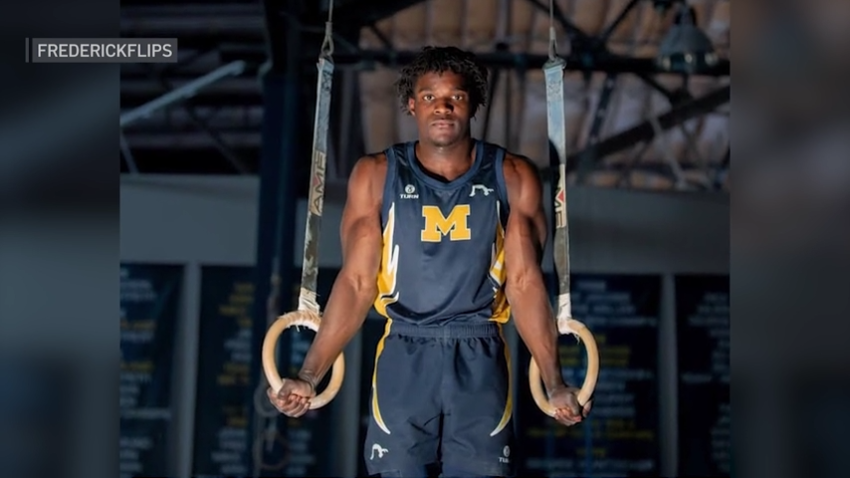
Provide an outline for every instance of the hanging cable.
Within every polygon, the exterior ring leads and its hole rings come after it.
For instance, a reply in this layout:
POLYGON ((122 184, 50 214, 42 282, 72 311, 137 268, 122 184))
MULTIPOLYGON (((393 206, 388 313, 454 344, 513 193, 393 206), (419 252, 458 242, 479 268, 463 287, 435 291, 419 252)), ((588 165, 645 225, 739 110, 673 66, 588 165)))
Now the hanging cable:
POLYGON ((333 34, 333 15, 334 1, 330 0, 329 1, 328 19, 325 24, 325 35, 321 49, 321 57, 330 59, 332 56, 334 51, 333 34))
POLYGON ((549 60, 552 61, 556 60, 557 55, 557 51, 556 49, 557 45, 556 32, 554 24, 554 0, 549 0, 549 39, 548 52, 549 60))
MULTIPOLYGON (((549 60, 543 65, 547 102, 547 118, 549 142, 558 157, 558 178, 555 189, 554 202, 555 227, 553 249, 556 273, 559 278, 559 286, 556 316, 559 334, 572 334, 584 343, 588 360, 588 366, 584 382, 578 395, 579 404, 583 406, 590 400, 598 377, 599 359, 596 343, 590 331, 582 323, 572 319, 570 294, 569 237, 566 185, 566 133, 564 97, 564 70, 567 62, 557 55, 557 41, 554 23, 554 0, 549 0, 550 13, 549 24, 549 60)), ((543 412, 550 416, 554 416, 555 410, 549 402, 542 385, 538 365, 532 357, 529 366, 529 384, 534 401, 543 412)))
MULTIPOLYGON (((334 50, 333 35, 333 14, 334 0, 329 0, 328 18, 325 24, 325 33, 317 64, 318 72, 311 173, 311 181, 308 200, 307 223, 305 231, 304 253, 302 269, 302 277, 298 303, 298 309, 318 312, 319 308, 316 301, 319 241, 325 182, 325 172, 331 95, 334 66, 332 56, 334 50)), ((254 394, 255 410, 261 424, 265 421, 255 439, 254 452, 254 477, 259 476, 260 470, 279 469, 285 466, 286 458, 275 463, 264 463, 265 454, 272 452, 275 441, 281 439, 277 424, 280 413, 269 403, 266 392, 270 385, 265 375, 254 394)), ((278 222, 276 234, 276 251, 274 258, 273 272, 270 278, 270 291, 267 301, 267 323, 269 327, 278 321, 280 311, 281 279, 279 272, 279 262, 289 256, 279 249, 281 243, 280 236, 285 233, 281 217, 278 222)), ((287 190, 281 194, 289 194, 287 190)))
POLYGON ((547 121, 549 141, 557 156, 558 162, 558 178, 555 190, 555 245, 554 253, 556 269, 559 279, 558 319, 566 319, 571 317, 570 291, 569 247, 566 187, 566 119, 564 101, 564 70, 567 62, 557 54, 557 40, 554 19, 554 0, 549 0, 549 60, 543 65, 547 100, 547 121))

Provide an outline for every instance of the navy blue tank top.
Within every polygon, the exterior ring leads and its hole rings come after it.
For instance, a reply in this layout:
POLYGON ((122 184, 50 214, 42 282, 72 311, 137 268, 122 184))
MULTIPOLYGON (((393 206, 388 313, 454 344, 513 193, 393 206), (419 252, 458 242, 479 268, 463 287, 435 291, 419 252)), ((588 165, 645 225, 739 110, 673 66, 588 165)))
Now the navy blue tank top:
POLYGON ((479 323, 489 321, 508 322, 510 309, 504 294, 504 239, 509 211, 503 169, 505 149, 489 143, 476 141, 475 161, 467 172, 453 181, 445 182, 427 175, 415 157, 415 142, 397 144, 386 150, 387 168, 382 207, 383 248, 378 283, 378 295, 374 305, 377 312, 391 320, 425 326, 479 323))

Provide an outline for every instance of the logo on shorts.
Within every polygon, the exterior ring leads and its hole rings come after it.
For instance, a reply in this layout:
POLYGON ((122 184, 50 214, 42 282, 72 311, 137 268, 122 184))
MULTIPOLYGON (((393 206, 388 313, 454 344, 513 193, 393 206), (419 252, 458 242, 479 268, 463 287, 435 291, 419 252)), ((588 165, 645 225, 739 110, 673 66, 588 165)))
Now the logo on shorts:
POLYGON ((503 457, 499 457, 499 462, 502 463, 508 463, 510 462, 509 458, 510 454, 510 447, 506 445, 503 449, 502 454, 503 452, 503 457))
POLYGON ((382 458, 384 454, 388 452, 388 449, 382 447, 378 444, 376 443, 372 445, 370 460, 374 460, 375 458, 376 452, 378 459, 382 458))

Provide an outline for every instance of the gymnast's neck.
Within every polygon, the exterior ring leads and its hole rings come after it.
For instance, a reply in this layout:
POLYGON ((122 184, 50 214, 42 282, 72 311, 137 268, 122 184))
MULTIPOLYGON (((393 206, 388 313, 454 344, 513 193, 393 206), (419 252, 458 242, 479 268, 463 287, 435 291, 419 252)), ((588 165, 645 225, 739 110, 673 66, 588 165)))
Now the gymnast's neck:
POLYGON ((418 141, 416 147, 416 156, 422 167, 431 173, 450 180, 463 174, 471 167, 475 160, 475 141, 469 136, 465 136, 450 145, 435 145, 428 141, 418 141))

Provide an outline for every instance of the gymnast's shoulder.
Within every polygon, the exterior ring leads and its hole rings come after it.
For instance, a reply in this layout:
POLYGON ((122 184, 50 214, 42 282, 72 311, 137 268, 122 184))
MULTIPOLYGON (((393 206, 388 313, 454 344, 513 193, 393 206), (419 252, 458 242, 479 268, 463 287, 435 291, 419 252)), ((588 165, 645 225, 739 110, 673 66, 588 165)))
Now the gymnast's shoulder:
POLYGON ((532 188, 539 187, 540 179, 540 173, 539 169, 533 161, 526 156, 508 151, 506 152, 502 167, 506 185, 509 190, 521 189, 525 184, 532 188))
POLYGON ((357 160, 354 165, 349 180, 349 188, 369 189, 377 193, 383 190, 384 183, 387 170, 387 158, 385 153, 382 152, 378 153, 372 153, 364 155, 357 160))

